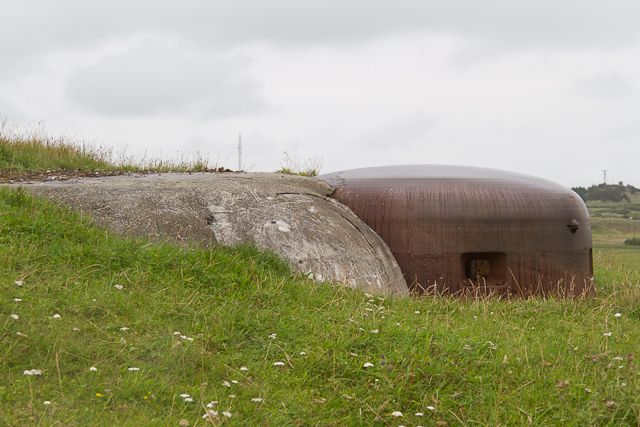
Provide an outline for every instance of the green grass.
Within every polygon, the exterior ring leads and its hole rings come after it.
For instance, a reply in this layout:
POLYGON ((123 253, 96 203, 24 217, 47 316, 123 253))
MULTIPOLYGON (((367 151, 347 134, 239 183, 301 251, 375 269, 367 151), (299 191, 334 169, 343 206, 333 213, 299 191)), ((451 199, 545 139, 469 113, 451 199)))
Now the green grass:
POLYGON ((462 300, 440 297, 415 299, 374 297, 338 286, 318 285, 293 275, 277 257, 248 247, 193 249, 116 237, 75 214, 15 190, 0 189, 0 374, 0 423, 6 425, 175 425, 184 418, 192 425, 220 424, 317 425, 432 425, 437 421, 468 425, 637 425, 640 411, 640 372, 636 364, 640 340, 640 251, 618 248, 595 250, 599 295, 589 300, 462 300), (203 420, 207 402, 218 401, 219 417, 203 420), (23 376, 28 369, 41 369, 42 376, 23 376), (189 393, 195 402, 184 402, 181 393, 189 393), (392 411, 402 411, 404 418, 391 417, 392 411), (232 418, 222 416, 221 411, 230 411, 232 418), (176 331, 194 340, 181 339, 176 331))
POLYGON ((290 175, 295 175, 302 176, 313 177, 318 175, 318 170, 316 169, 311 169, 313 168, 299 170, 293 169, 289 167, 283 167, 277 171, 275 172, 278 173, 290 175))
POLYGON ((34 137, 12 137, 0 134, 0 170, 12 170, 17 171, 36 170, 40 171, 53 170, 84 170, 88 171, 105 170, 112 170, 116 167, 110 163, 110 153, 78 145, 67 143, 64 140, 34 137))
POLYGON ((210 168, 208 159, 197 153, 192 156, 183 156, 179 161, 174 161, 150 158, 137 160, 121 155, 116 157, 110 149, 103 149, 88 145, 69 142, 62 138, 52 138, 35 135, 25 136, 8 135, 0 130, 0 172, 11 177, 19 177, 30 172, 60 172, 64 171, 107 172, 119 171, 124 172, 200 172, 220 169, 216 166, 210 168))
MULTIPOLYGON (((582 300, 539 299, 504 301, 446 298, 382 298, 337 286, 318 284, 292 274, 279 257, 250 247, 193 249, 120 237, 93 225, 84 217, 14 189, 0 189, 0 425, 16 426, 31 425, 177 425, 182 419, 193 425, 432 425, 445 422, 454 425, 637 425, 640 419, 640 373, 636 363, 640 349, 640 249, 621 245, 620 236, 629 234, 629 220, 601 218, 623 222, 593 228, 598 244, 594 252, 598 291, 597 298, 582 300), (202 419, 211 400, 219 416, 202 419), (41 376, 26 376, 24 370, 41 369, 41 376), (194 401, 185 403, 182 394, 187 392, 194 401), (403 412, 403 418, 392 417, 394 410, 403 412)), ((41 142, 0 143, 10 167, 28 170, 114 168, 109 158, 58 143, 47 146, 41 142)))
POLYGON ((640 195, 627 193, 632 202, 613 202, 591 201, 587 202, 591 218, 591 222, 594 244, 599 245, 619 245, 623 244, 625 240, 633 238, 636 235, 640 236, 640 202, 640 195))
POLYGON ((594 220, 598 221, 602 219, 608 220, 619 219, 628 219, 633 218, 640 219, 640 193, 635 193, 627 192, 626 195, 629 201, 613 202, 609 201, 589 200, 587 204, 591 216, 594 220))
POLYGON ((314 177, 318 175, 321 168, 321 161, 316 159, 307 159, 301 161, 298 155, 294 157, 290 156, 287 152, 284 152, 283 166, 275 173, 279 173, 291 175, 297 175, 301 176, 314 177))

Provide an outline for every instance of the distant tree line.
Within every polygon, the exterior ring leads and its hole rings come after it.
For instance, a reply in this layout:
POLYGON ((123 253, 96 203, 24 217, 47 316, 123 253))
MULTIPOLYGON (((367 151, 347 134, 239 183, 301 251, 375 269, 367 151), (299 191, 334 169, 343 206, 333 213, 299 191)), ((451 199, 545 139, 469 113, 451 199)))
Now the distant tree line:
POLYGON ((601 201, 620 202, 625 201, 629 202, 630 199, 627 193, 635 193, 640 191, 639 189, 629 185, 617 185, 599 184, 597 185, 593 185, 587 188, 583 187, 575 187, 571 189, 578 194, 584 201, 593 201, 597 200, 601 201))

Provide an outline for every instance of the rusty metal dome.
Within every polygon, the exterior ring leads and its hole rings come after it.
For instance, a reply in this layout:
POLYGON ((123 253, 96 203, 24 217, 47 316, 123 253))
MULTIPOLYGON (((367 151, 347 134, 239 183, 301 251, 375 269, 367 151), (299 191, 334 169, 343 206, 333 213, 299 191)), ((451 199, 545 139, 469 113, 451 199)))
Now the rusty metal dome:
POLYGON ((592 241, 588 210, 576 193, 554 182, 521 174, 484 168, 438 165, 405 165, 355 169, 327 174, 319 177, 336 188, 333 197, 349 207, 386 241, 399 264, 412 291, 421 292, 432 291, 454 293, 492 293, 523 296, 555 293, 574 295, 593 292, 592 241))

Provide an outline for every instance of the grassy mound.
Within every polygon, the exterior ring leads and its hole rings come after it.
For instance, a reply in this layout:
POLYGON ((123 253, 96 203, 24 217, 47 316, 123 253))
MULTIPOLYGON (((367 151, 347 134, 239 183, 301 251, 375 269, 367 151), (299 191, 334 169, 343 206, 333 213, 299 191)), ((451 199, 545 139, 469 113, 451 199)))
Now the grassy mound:
MULTIPOLYGON (((318 285, 292 274, 276 256, 249 247, 193 249, 118 237, 91 224, 86 218, 15 189, 0 188, 0 418, 2 425, 171 425, 182 424, 281 425, 468 425, 636 425, 640 419, 640 372, 636 363, 640 339, 640 251, 615 245, 594 250, 599 297, 586 300, 460 300, 442 297, 408 298, 380 298, 338 286, 318 285)), ((22 163, 25 168, 42 167, 31 157, 22 163)))
POLYGON ((437 421, 499 424, 604 424, 637 423, 640 386, 635 361, 640 340, 638 274, 617 266, 614 258, 600 257, 598 276, 607 284, 598 299, 582 301, 551 300, 487 301, 441 298, 385 299, 334 286, 316 285, 293 276, 276 257, 249 248, 194 250, 116 237, 74 214, 15 190, 1 189, 0 200, 0 317, 3 331, 0 350, 0 415, 5 424, 122 425, 175 424, 182 419, 195 423, 270 424, 432 424, 437 421), (24 375, 31 369, 41 370, 43 375, 24 375), (217 415, 202 419, 207 410, 217 411, 217 415), (402 419, 391 416, 394 410, 404 413, 402 419))

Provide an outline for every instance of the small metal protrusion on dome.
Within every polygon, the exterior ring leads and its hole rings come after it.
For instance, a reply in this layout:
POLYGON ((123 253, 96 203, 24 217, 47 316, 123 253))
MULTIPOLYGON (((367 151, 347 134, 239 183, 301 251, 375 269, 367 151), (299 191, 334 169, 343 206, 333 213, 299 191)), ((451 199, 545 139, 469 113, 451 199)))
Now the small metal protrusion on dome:
POLYGON ((576 233, 576 232, 580 227, 580 223, 574 218, 572 218, 567 225, 567 227, 572 233, 576 233))

